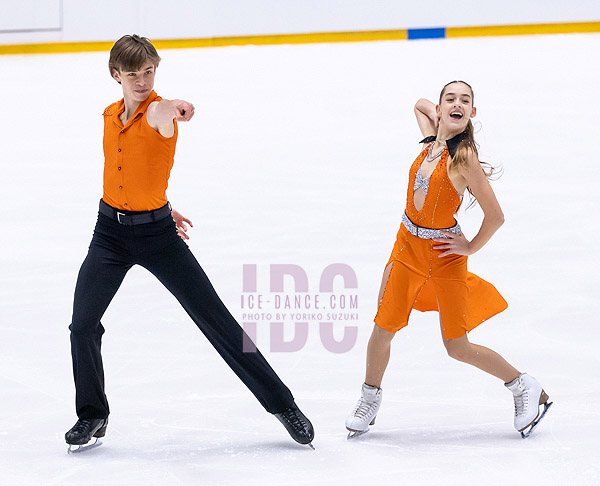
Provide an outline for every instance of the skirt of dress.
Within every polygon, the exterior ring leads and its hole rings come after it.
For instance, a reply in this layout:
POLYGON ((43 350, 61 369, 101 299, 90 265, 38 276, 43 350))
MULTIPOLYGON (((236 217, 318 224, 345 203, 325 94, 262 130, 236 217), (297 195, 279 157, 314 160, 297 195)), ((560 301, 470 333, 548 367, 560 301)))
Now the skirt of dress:
POLYGON ((467 271, 467 256, 454 255, 438 258, 441 251, 433 248, 440 243, 414 236, 401 224, 388 265, 392 265, 379 308, 374 320, 378 326, 390 332, 396 332, 407 325, 410 314, 413 308, 420 311, 439 311, 445 339, 454 339, 464 335, 486 320, 506 309, 508 304, 492 284, 467 271))

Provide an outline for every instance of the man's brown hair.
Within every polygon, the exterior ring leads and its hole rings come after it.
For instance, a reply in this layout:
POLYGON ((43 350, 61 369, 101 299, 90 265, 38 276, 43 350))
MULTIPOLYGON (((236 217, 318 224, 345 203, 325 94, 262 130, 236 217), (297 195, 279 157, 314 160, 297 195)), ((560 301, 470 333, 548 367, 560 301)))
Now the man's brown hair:
POLYGON ((147 38, 134 35, 126 35, 117 40, 110 51, 109 66, 109 70, 112 77, 114 70, 131 72, 140 70, 147 61, 151 61, 156 68, 161 59, 151 42, 147 38))

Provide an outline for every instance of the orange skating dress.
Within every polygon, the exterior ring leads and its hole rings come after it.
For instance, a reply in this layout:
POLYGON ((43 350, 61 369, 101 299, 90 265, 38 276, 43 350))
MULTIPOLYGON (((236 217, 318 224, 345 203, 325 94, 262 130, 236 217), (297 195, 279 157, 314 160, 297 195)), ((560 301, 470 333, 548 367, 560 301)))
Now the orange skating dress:
POLYGON ((417 158, 410 169, 406 211, 388 264, 392 266, 375 320, 378 326, 391 332, 396 332, 407 325, 412 308, 422 311, 439 311, 445 339, 454 339, 464 335, 486 320, 507 308, 507 303, 492 284, 467 271, 467 256, 451 255, 439 258, 441 251, 434 248, 438 243, 431 239, 441 237, 436 230, 442 229, 459 234, 461 230, 454 217, 462 199, 449 179, 447 171, 448 150, 446 146, 429 180, 423 207, 419 212, 414 205, 415 180, 425 181, 420 174, 420 167, 430 148, 428 144, 417 158))

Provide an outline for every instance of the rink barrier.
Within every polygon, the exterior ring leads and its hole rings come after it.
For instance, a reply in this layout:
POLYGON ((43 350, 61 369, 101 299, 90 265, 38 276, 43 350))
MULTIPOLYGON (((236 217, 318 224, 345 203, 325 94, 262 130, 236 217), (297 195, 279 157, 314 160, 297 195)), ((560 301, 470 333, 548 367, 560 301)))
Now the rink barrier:
MULTIPOLYGON (((423 28, 394 30, 341 32, 268 35, 163 40, 152 40, 157 49, 170 49, 262 45, 300 44, 346 42, 364 42, 394 40, 412 40, 493 36, 561 34, 584 33, 600 33, 600 22, 589 22, 511 25, 491 26, 455 27, 423 28)), ((64 53, 107 51, 111 49, 113 42, 58 42, 51 43, 0 45, 0 55, 64 53)))

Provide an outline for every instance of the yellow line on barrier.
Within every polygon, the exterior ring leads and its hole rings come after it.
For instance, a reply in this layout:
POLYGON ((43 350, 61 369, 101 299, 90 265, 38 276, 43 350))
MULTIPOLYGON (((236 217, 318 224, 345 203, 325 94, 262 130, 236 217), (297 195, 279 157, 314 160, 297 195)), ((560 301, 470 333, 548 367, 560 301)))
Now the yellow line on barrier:
POLYGON ((54 43, 30 44, 0 45, 0 55, 5 54, 37 54, 60 53, 90 52, 97 51, 109 51, 115 42, 76 42, 74 43, 54 43))
POLYGON ((600 32, 600 22, 587 22, 583 23, 572 23, 538 24, 508 25, 496 26, 468 27, 450 27, 446 28, 446 37, 468 37, 491 36, 522 35, 553 34, 588 33, 600 32))
MULTIPOLYGON (((408 29, 397 30, 342 32, 266 35, 164 40, 153 40, 154 45, 159 49, 190 48, 221 47, 230 46, 261 45, 300 44, 342 42, 360 42, 394 40, 406 40, 408 36, 408 29)), ((446 27, 446 37, 504 36, 509 35, 559 34, 564 33, 595 33, 600 32, 600 22, 583 22, 579 23, 569 23, 469 27, 446 27)), ((59 42, 56 43, 0 45, 0 55, 13 54, 35 54, 109 51, 114 42, 59 42)))
MULTIPOLYGON (((152 40, 157 49, 195 48, 252 45, 306 44, 315 43, 380 41, 385 40, 407 40, 407 29, 399 30, 319 33, 268 35, 205 38, 191 39, 152 40)), ((109 51, 114 42, 82 42, 80 43, 56 43, 34 44, 0 45, 0 54, 29 54, 109 51)))
POLYGON ((407 29, 402 30, 370 31, 293 34, 248 36, 234 37, 221 37, 198 39, 164 40, 157 40, 152 43, 159 49, 201 47, 217 47, 247 45, 268 45, 291 44, 325 43, 334 42, 357 42, 391 40, 407 40, 407 29))

